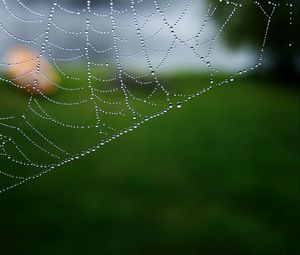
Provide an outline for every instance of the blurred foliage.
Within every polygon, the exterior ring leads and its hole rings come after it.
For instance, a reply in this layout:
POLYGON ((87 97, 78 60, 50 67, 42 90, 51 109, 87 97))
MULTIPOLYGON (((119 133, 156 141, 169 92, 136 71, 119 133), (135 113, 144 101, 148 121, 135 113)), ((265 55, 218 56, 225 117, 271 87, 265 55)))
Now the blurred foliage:
MULTIPOLYGON (((0 254, 7 255, 99 255, 241 255, 299 255, 299 181, 299 99, 295 92, 281 86, 250 79, 237 82, 239 86, 223 86, 192 101, 179 110, 172 111, 163 117, 152 121, 85 158, 61 167, 58 171, 0 196, 0 254)), ((6 109, 21 103, 25 96, 0 82, 0 107, 6 109)), ((169 78, 169 83, 181 85, 184 79, 191 85, 201 83, 203 78, 196 75, 178 74, 169 78)), ((84 110, 70 112, 74 120, 86 115, 84 110)), ((64 140, 66 135, 57 127, 53 126, 57 138, 64 140)), ((76 136, 73 143, 83 143, 83 136, 76 136)), ((1 168, 6 169, 5 162, 0 162, 1 168)), ((46 122, 44 128, 50 128, 46 122)))
MULTIPOLYGON (((283 2, 277 7, 272 18, 269 32, 267 38, 266 49, 272 60, 269 64, 270 71, 281 76, 284 76, 285 79, 292 79, 299 78, 299 67, 300 49, 299 45, 300 37, 296 35, 300 29, 299 16, 299 1, 289 1, 283 2), (293 3, 292 7, 285 5, 289 2, 293 3), (291 26, 290 24, 290 17, 293 18, 291 26), (288 46, 291 42, 292 47, 288 46), (293 14, 289 15, 291 11, 293 14)), ((243 1, 243 7, 238 9, 237 12, 230 21, 223 33, 224 37, 229 45, 233 47, 246 46, 251 46, 260 49, 264 38, 267 24, 267 17, 254 2, 255 1, 243 1)), ((226 4, 224 0, 223 2, 216 11, 216 20, 221 26, 225 22, 229 14, 232 10, 232 6, 226 4)), ((268 1, 259 1, 263 9, 269 14, 272 12, 273 6, 268 3, 268 1)), ((220 2, 219 0, 210 0, 207 2, 216 4, 220 2)))

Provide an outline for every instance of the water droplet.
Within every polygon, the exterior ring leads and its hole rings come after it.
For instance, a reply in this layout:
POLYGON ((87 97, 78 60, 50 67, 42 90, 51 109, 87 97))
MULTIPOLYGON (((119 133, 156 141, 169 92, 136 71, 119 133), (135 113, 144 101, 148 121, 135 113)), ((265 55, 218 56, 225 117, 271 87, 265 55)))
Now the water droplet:
POLYGON ((176 104, 177 109, 183 108, 182 107, 182 102, 181 104, 180 102, 176 104))

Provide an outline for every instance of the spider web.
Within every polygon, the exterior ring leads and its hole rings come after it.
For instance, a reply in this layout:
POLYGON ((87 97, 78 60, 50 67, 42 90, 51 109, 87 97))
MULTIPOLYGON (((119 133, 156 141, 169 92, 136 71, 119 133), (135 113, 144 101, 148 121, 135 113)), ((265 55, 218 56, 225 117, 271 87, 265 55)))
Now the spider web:
POLYGON ((6 192, 31 180, 36 179, 68 163, 79 159, 101 148, 106 144, 138 128, 152 119, 162 116, 170 111, 181 107, 189 101, 219 86, 230 84, 238 77, 261 66, 272 17, 279 4, 271 2, 267 4, 256 1, 245 4, 221 0, 217 3, 208 3, 205 10, 198 10, 203 12, 203 20, 195 21, 191 30, 184 29, 191 24, 186 22, 191 12, 198 8, 199 1, 178 1, 174 0, 156 1, 107 1, 99 8, 93 7, 93 2, 87 0, 83 9, 71 10, 64 6, 63 1, 49 1, 48 7, 39 10, 20 0, 9 1, 1 0, 1 7, 9 14, 6 20, 0 19, 1 36, 6 36, 19 45, 28 45, 36 49, 38 53, 36 58, 16 63, 7 63, 4 58, 0 63, 2 70, 28 62, 37 61, 36 67, 13 79, 0 76, 1 86, 19 87, 18 79, 32 73, 37 77, 41 76, 58 89, 57 95, 49 96, 40 91, 36 80, 26 86, 34 88, 40 96, 31 95, 20 97, 20 102, 10 103, 8 108, 0 111, 0 170, 1 180, 0 193, 6 192), (242 8, 246 8, 249 4, 257 6, 257 15, 265 16, 265 32, 261 37, 261 49, 258 53, 254 65, 240 68, 227 77, 220 79, 218 74, 219 70, 213 64, 214 50, 224 32, 242 8), (199 70, 207 74, 206 80, 192 86, 178 85, 171 84, 164 79, 164 67, 173 63, 174 56, 184 54, 189 62, 197 63, 199 70), (41 62, 43 57, 47 57, 61 77, 61 83, 53 81, 41 68, 41 62), (221 9, 228 14, 222 25, 212 32, 210 26, 216 26, 213 20, 216 10, 221 9), (29 29, 37 34, 32 38, 25 37, 29 29), (64 140, 55 138, 57 130, 65 136, 64 140), (20 29, 7 29, 9 23, 20 29), (177 17, 170 15, 175 9, 178 13, 177 17), (72 45, 64 45, 67 37, 72 45), (67 21, 76 19, 76 24, 67 21), (81 112, 85 113, 75 118, 81 112))

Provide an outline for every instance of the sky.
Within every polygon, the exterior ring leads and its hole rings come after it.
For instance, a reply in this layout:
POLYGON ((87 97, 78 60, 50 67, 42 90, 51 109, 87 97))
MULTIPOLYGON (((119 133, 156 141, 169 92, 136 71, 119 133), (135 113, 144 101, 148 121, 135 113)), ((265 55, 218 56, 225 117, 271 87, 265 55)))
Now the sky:
MULTIPOLYGON (((111 33, 112 26, 110 18, 99 17, 99 13, 109 14, 108 0, 103 4, 97 5, 93 4, 92 15, 87 12, 83 1, 68 0, 70 1, 58 1, 59 5, 56 9, 53 18, 53 26, 51 26, 49 35, 50 41, 64 48, 73 49, 83 49, 85 45, 84 32, 87 18, 90 18, 92 27, 94 31, 90 36, 91 43, 99 52, 113 46, 113 37, 111 33), (63 33, 62 30, 72 31, 72 33, 63 33), (73 36, 74 32, 82 35, 73 36), (107 34, 99 33, 106 30, 107 34), (72 11, 67 13, 65 9, 72 11), (80 10, 80 15, 76 13, 80 10)), ((1 25, 0 34, 1 47, 0 52, 0 59, 5 63, 5 54, 11 46, 21 43, 14 38, 33 39, 41 34, 47 26, 47 19, 52 3, 48 1, 22 1, 14 0, 0 2, 0 21, 1 25), (31 22, 39 19, 43 22, 31 22), (11 33, 9 35, 3 29, 11 33)), ((148 51, 154 66, 160 66, 160 70, 196 69, 208 69, 191 51, 186 45, 178 44, 171 48, 174 37, 169 28, 165 26, 162 20, 162 16, 155 14, 142 29, 143 38, 150 38, 147 42, 148 51), (166 54, 168 59, 160 65, 166 54), (173 49, 168 53, 169 48, 173 49)), ((208 6, 204 1, 194 1, 177 25, 176 22, 187 6, 188 1, 173 1, 171 5, 164 9, 169 1, 159 1, 169 24, 176 24, 174 28, 175 33, 185 40, 196 35, 201 28, 207 14, 208 6)), ((257 57, 252 50, 243 48, 234 50, 228 48, 222 39, 222 33, 216 41, 209 60, 215 68, 221 71, 237 71, 245 69, 254 63, 257 57)), ((130 26, 130 29, 119 29, 118 36, 124 39, 136 36, 136 30, 132 13, 126 1, 118 1, 115 5, 116 9, 126 11, 120 14, 116 13, 115 20, 118 26, 130 26)), ((207 42, 217 34, 219 29, 211 18, 205 26, 200 36, 198 52, 204 57, 210 48, 207 42)), ((144 23, 152 12, 156 12, 152 0, 137 5, 137 19, 140 24, 144 23)), ((139 50, 140 45, 139 38, 120 44, 120 54, 127 55, 132 55, 139 50)), ((123 62, 129 69, 142 68, 145 63, 145 56, 142 52, 136 56, 127 59, 123 62)), ((109 62, 115 58, 114 54, 98 54, 94 52, 91 57, 109 62)), ((52 54, 61 57, 73 59, 76 55, 65 52, 52 47, 52 54)), ((43 37, 36 41, 36 45, 28 45, 40 49, 43 37)), ((193 45, 193 41, 189 41, 188 45, 193 45)))

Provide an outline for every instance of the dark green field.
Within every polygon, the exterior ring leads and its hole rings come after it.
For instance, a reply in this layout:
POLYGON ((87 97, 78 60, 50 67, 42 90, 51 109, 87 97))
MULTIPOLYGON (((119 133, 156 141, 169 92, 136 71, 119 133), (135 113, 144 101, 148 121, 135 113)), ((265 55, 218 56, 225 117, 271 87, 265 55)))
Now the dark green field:
MULTIPOLYGON (((200 255, 299 255, 299 181, 299 103, 298 92, 294 89, 286 88, 286 84, 275 84, 249 78, 235 82, 230 86, 217 88, 159 119, 152 120, 132 133, 124 136, 85 158, 67 165, 44 177, 0 196, 0 255, 200 255)), ((10 98, 0 94, 0 107, 5 110, 6 102, 14 102, 13 92, 10 98)), ((65 138, 58 132, 57 137, 65 138)))

